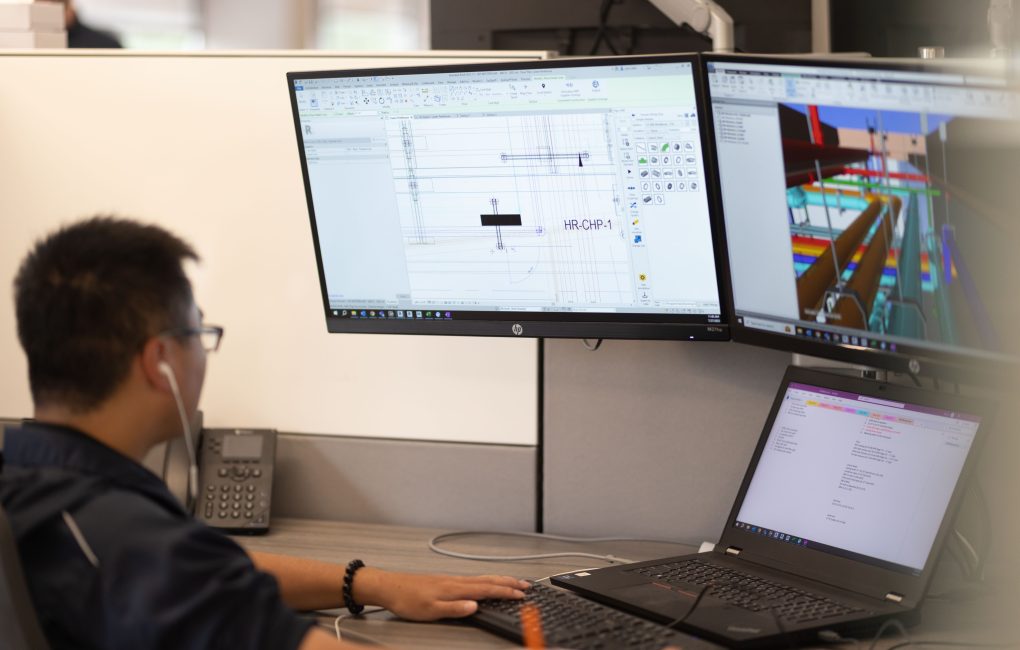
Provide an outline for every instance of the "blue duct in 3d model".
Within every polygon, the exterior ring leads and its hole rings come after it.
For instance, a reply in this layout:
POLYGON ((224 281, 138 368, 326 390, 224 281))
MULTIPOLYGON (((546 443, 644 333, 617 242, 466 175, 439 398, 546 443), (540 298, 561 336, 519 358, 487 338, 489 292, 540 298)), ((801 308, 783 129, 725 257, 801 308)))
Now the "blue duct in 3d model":
POLYGON ((822 206, 827 204, 829 208, 840 209, 850 209, 862 212, 868 205, 869 201, 865 197, 843 194, 838 195, 834 193, 810 192, 806 191, 800 186, 795 186, 787 189, 787 201, 789 207, 801 209, 809 205, 814 206, 822 206))
POLYGON ((907 208, 907 215, 897 267, 898 292, 891 294, 900 302, 892 306, 889 327, 889 332, 895 335, 921 339, 925 334, 920 308, 922 304, 922 280, 919 199, 909 200, 907 208))

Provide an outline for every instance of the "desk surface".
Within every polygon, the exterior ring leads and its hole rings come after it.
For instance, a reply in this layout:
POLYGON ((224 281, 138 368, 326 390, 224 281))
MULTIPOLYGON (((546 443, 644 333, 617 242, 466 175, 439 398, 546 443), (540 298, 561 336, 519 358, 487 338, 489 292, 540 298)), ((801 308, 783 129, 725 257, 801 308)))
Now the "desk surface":
MULTIPOLYGON (((437 529, 291 519, 274 519, 272 533, 261 537, 236 537, 237 541, 250 550, 280 553, 345 564, 356 556, 370 565, 397 571, 436 572, 466 575, 492 573, 512 575, 535 579, 566 571, 604 565, 596 560, 581 558, 559 558, 520 562, 489 562, 458 559, 435 554, 427 548, 428 539, 445 531, 437 529)), ((344 620, 340 631, 349 631, 351 640, 370 640, 401 649, 481 649, 518 647, 512 643, 464 623, 452 622, 422 624, 401 621, 384 611, 361 618, 344 620)), ((620 542, 579 545, 540 539, 515 538, 504 536, 475 536, 449 542, 445 547, 462 552, 480 554, 527 554, 577 550, 641 560, 692 552, 692 547, 680 544, 620 542)), ((967 642, 1000 640, 994 624, 1013 620, 1001 598, 992 597, 978 607, 962 608, 953 602, 933 601, 925 606, 923 624, 911 630, 912 639, 967 642)), ((905 639, 894 637, 878 644, 875 648, 887 648, 905 639)), ((332 629, 333 617, 321 621, 332 629)))

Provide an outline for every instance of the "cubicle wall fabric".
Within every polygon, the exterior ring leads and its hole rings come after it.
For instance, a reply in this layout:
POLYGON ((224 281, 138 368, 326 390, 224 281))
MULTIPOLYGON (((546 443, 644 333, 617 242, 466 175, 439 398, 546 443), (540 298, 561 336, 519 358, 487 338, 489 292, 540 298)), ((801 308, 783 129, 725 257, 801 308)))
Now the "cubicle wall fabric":
POLYGON ((227 326, 223 346, 210 360, 202 406, 210 427, 265 427, 313 433, 531 446, 537 441, 537 348, 534 340, 348 335, 328 335, 326 329, 285 78, 287 71, 384 67, 541 57, 541 53, 328 54, 254 54, 150 55, 127 52, 119 54, 0 53, 0 292, 0 356, 7 370, 0 379, 0 412, 17 416, 31 413, 27 374, 16 336, 10 285, 18 264, 34 241, 62 224, 96 213, 111 213, 161 224, 192 242, 204 259, 192 272, 197 297, 209 321, 227 326))
POLYGON ((411 525, 454 529, 533 530, 535 515, 535 456, 539 451, 532 447, 294 435, 285 433, 278 438, 276 483, 274 487, 274 516, 354 522, 411 525))

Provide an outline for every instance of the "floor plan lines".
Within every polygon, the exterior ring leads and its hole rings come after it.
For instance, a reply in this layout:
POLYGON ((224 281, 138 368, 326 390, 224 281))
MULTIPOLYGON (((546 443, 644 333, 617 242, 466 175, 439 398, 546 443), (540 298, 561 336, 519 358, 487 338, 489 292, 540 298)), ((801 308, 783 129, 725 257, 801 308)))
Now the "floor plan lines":
POLYGON ((623 235, 617 171, 609 117, 604 111, 537 115, 446 116, 392 121, 390 128, 390 150, 411 283, 416 294, 441 298, 454 286, 457 293, 477 291, 479 301, 497 299, 502 303, 616 304, 632 300, 633 284, 629 279, 627 243, 623 235))

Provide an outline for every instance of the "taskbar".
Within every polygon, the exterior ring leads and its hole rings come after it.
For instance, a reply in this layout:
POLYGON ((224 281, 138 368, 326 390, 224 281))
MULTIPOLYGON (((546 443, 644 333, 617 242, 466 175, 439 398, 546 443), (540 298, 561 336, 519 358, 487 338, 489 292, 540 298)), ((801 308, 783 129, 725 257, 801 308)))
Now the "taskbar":
POLYGON ((915 375, 929 375, 955 380, 995 385, 1013 376, 1020 365, 1020 355, 948 345, 926 340, 906 339, 881 332, 841 328, 828 324, 777 319, 739 312, 734 319, 733 341, 742 342, 788 350, 810 356, 833 359, 915 375))
POLYGON ((908 356, 925 355, 944 353, 955 354, 966 353, 979 357, 983 355, 993 359, 1000 355, 989 352, 942 345, 933 342, 914 340, 897 340, 891 334, 854 329, 849 330, 826 324, 811 324, 800 321, 793 322, 743 314, 737 314, 736 325, 760 332, 779 334, 800 340, 808 340, 817 343, 844 347, 852 349, 896 353, 908 356))
POLYGON ((449 321, 454 320, 475 321, 479 320, 534 321, 572 320, 581 321, 592 320, 605 321, 666 323, 682 321, 694 324, 723 325, 725 321, 721 314, 673 313, 568 311, 559 312, 543 311, 503 311, 453 310, 440 308, 422 309, 382 309, 375 307, 364 308, 330 308, 326 314, 333 319, 350 320, 425 321, 449 321))
POLYGON ((810 540, 777 530, 751 524, 752 523, 737 521, 732 525, 743 532, 761 536, 776 541, 800 547, 828 553, 834 555, 864 562, 897 572, 915 575, 920 575, 921 569, 912 567, 846 550, 842 548, 810 540))
POLYGON ((446 310, 395 310, 373 309, 333 309, 330 314, 335 317, 353 319, 415 320, 453 320, 454 312, 446 310))

